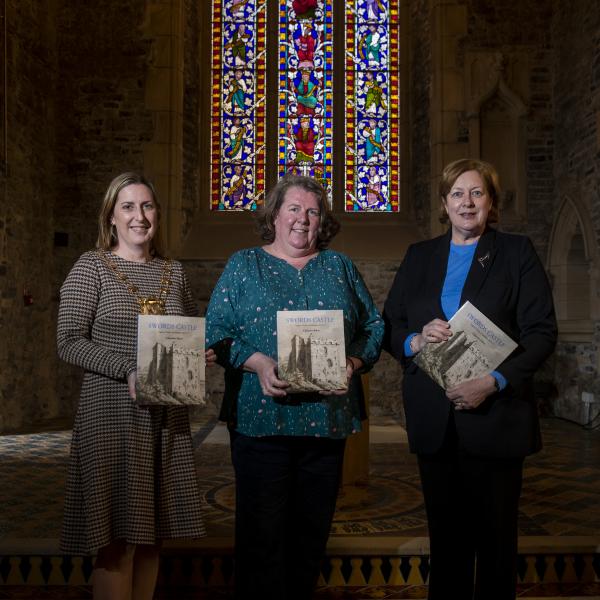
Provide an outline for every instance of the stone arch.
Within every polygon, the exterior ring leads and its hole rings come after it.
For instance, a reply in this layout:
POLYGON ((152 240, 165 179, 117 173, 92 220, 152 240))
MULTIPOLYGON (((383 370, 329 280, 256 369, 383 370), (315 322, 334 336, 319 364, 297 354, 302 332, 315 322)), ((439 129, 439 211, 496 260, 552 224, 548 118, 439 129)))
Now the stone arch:
POLYGON ((563 199, 555 218, 551 235, 548 256, 548 265, 552 280, 555 305, 561 339, 569 341, 591 341, 593 333, 593 323, 597 310, 593 300, 596 296, 597 278, 592 276, 598 269, 598 254, 591 225, 591 217, 586 207, 578 200, 568 196, 563 199))
POLYGON ((505 81, 506 58, 500 53, 492 53, 484 55, 473 55, 467 68, 467 116, 469 131, 469 147, 470 155, 479 157, 494 164, 499 173, 502 188, 501 209, 501 222, 519 225, 525 222, 527 213, 526 152, 526 141, 525 118, 527 114, 527 106, 521 98, 505 81))

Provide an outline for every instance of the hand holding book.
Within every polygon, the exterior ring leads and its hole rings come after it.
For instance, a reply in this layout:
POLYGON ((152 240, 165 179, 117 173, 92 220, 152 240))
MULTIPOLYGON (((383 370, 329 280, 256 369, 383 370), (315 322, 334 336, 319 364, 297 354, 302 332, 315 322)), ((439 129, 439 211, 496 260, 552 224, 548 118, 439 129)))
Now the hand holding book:
POLYGON ((346 387, 336 390, 330 390, 328 391, 322 390, 318 392, 322 395, 342 395, 347 394, 350 383, 351 378, 355 371, 357 371, 364 366, 363 362, 360 358, 356 357, 350 357, 349 355, 346 359, 346 387))
MULTIPOLYGON (((450 390, 467 381, 477 379, 487 375, 505 360, 518 345, 489 319, 469 302, 465 302, 447 324, 438 318, 424 326, 422 336, 427 342, 416 356, 414 362, 445 390, 450 390)), ((475 388, 473 383, 468 389, 475 388)), ((494 383, 487 379, 486 383, 494 383)))
POLYGON ((209 348, 209 349, 205 351, 205 365, 207 368, 211 368, 217 365, 217 356, 215 352, 212 348, 209 348))
POLYGON ((287 389, 290 384, 278 377, 278 366, 276 361, 272 358, 260 352, 255 352, 244 362, 244 368, 257 374, 263 394, 273 397, 283 397, 287 395, 287 389))
POLYGON ((427 343, 445 342, 452 334, 449 323, 437 318, 424 325, 421 333, 416 335, 411 341, 411 348, 415 354, 421 351, 427 343))
POLYGON ((478 406, 489 396, 496 392, 495 379, 491 374, 487 374, 478 378, 466 381, 446 390, 446 395, 453 404, 456 410, 472 410, 478 406))
POLYGON ((128 389, 129 396, 134 400, 136 399, 136 377, 137 371, 135 370, 129 373, 127 377, 128 389))

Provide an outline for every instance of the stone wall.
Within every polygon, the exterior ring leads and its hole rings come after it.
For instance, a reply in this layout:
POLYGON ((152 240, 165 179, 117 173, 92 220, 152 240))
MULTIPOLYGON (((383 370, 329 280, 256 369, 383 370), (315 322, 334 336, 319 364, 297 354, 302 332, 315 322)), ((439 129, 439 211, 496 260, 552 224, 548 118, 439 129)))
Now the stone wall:
POLYGON ((43 3, 30 0, 7 1, 7 86, 8 92, 7 166, 0 176, 5 198, 0 207, 0 281, 2 290, 0 324, 3 339, 14 342, 0 345, 0 390, 1 396, 0 431, 19 429, 39 421, 72 416, 78 393, 80 370, 65 365, 56 358, 55 329, 59 287, 77 257, 95 244, 98 208, 107 185, 118 172, 144 169, 142 146, 152 135, 154 125, 150 114, 145 108, 145 70, 153 48, 142 32, 146 12, 146 0, 123 3, 103 0, 90 4, 55 0, 43 3), (23 297, 31 295, 33 303, 26 306, 23 297))
MULTIPOLYGON (((587 241, 598 254, 600 242, 600 5, 596 2, 583 2, 575 3, 559 0, 556 4, 551 29, 555 51, 553 90, 554 100, 555 141, 554 172, 556 184, 553 206, 555 219, 562 201, 567 196, 575 196, 581 207, 583 219, 589 219, 593 233, 587 241), (578 35, 564 35, 578 26, 578 35)), ((557 393, 552 404, 554 414, 584 423, 588 417, 587 409, 582 401, 581 392, 592 392, 595 396, 596 402, 600 401, 600 296, 597 292, 591 300, 594 327, 590 342, 563 341, 559 343, 555 358, 557 393)), ((589 277, 596 282, 596 290, 600 290, 600 264, 591 264, 589 277)), ((591 407, 592 415, 599 412, 600 404, 591 407)))
POLYGON ((417 0, 410 3, 410 90, 410 110, 411 138, 410 197, 415 217, 424 238, 429 236, 431 184, 431 153, 430 142, 431 130, 430 105, 432 61, 429 4, 426 0, 417 0))
POLYGON ((153 128, 150 112, 145 109, 145 69, 151 49, 141 32, 145 13, 145 0, 133 0, 124 4, 106 0, 92 3, 64 2, 58 16, 58 56, 59 60, 57 138, 56 151, 58 170, 58 195, 55 212, 56 228, 68 235, 68 246, 58 254, 66 269, 75 258, 95 244, 97 229, 97 214, 104 192, 112 178, 122 171, 143 169, 142 144, 150 138, 153 128), (81 24, 92 24, 93 32, 81 24))
POLYGON ((199 118, 201 101, 209 94, 201 87, 198 56, 200 47, 199 42, 201 23, 199 12, 199 3, 195 0, 186 0, 184 4, 185 12, 185 30, 184 67, 183 118, 183 177, 182 194, 184 201, 183 206, 184 216, 182 229, 184 233, 188 232, 191 219, 201 200, 199 181, 200 174, 204 172, 203 163, 204 157, 201 153, 199 118))
MULTIPOLYGON (((105 190, 114 176, 128 170, 143 171, 143 143, 151 138, 153 127, 151 115, 145 108, 145 69, 152 47, 142 34, 145 12, 145 0, 133 0, 124 4, 106 0, 92 3, 63 2, 57 18, 58 42, 57 118, 56 131, 57 193, 54 214, 55 231, 60 233, 63 244, 54 248, 55 272, 52 284, 54 305, 56 311, 60 285, 75 261, 85 251, 96 245, 98 212, 105 190), (81 24, 92 24, 93 31, 81 24)), ((59 403, 67 414, 72 414, 76 406, 81 375, 80 370, 59 361, 55 387, 59 403)))
POLYGON ((530 235, 543 261, 547 252, 547 245, 552 225, 552 213, 546 209, 553 204, 554 194, 553 165, 554 161, 554 117, 552 89, 553 57, 551 38, 552 2, 542 3, 536 0, 525 0, 517 3, 512 0, 469 0, 468 5, 468 22, 467 33, 461 44, 461 52, 464 56, 470 51, 496 51, 502 55, 504 70, 502 76, 527 107, 525 119, 525 145, 527 209, 525 219, 502 223, 503 229, 530 235))
MULTIPOLYGON (((383 351, 380 359, 373 369, 369 380, 371 401, 370 412, 376 415, 392 415, 396 417, 404 424, 404 417, 401 397, 401 368, 395 359, 383 351)), ((379 310, 383 311, 383 306, 400 263, 389 261, 356 260, 356 264, 364 279, 379 310)))
POLYGON ((54 24, 56 17, 56 2, 39 2, 35 0, 8 0, 6 4, 7 26, 7 131, 6 162, 0 176, 0 186, 4 194, 0 206, 0 389, 0 431, 19 429, 23 424, 47 419, 59 410, 58 401, 52 392, 56 365, 52 310, 52 286, 53 203, 56 187, 55 135, 56 103, 57 57, 54 24))

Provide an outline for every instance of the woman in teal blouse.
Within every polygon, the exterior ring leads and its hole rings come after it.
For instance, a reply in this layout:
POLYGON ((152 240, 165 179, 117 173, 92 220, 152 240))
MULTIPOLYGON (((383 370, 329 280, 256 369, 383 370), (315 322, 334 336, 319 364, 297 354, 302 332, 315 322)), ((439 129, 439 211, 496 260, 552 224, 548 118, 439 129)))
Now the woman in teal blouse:
POLYGON ((349 257, 325 248, 340 228, 331 213, 325 191, 313 178, 285 175, 269 195, 258 220, 265 246, 239 251, 231 257, 213 293, 207 313, 207 346, 214 347, 225 370, 225 397, 223 414, 230 426, 232 459, 236 475, 236 598, 309 599, 316 583, 334 512, 346 437, 361 429, 362 386, 357 371, 367 371, 379 357, 384 324, 361 277, 349 257), (277 310, 343 310, 346 348, 348 388, 327 395, 318 393, 286 395, 288 384, 277 376, 277 310))

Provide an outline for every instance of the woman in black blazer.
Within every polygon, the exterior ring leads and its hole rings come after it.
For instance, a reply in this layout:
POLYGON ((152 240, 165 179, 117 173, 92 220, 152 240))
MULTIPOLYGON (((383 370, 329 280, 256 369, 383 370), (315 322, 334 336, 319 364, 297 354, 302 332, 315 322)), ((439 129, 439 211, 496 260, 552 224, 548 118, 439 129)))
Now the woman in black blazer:
POLYGON ((552 297, 545 271, 528 237, 500 232, 488 226, 496 221, 499 195, 498 175, 493 166, 480 160, 461 159, 446 166, 439 187, 443 211, 451 226, 444 236, 410 246, 398 271, 384 307, 387 349, 404 367, 403 394, 410 451, 417 454, 429 526, 431 568, 429 578, 429 599, 514 600, 516 583, 517 519, 524 456, 537 452, 541 446, 538 417, 532 386, 533 374, 554 349, 557 333, 552 297), (519 346, 495 371, 444 391, 411 360, 426 344, 444 342, 452 333, 447 322, 467 299, 516 342, 519 346))

